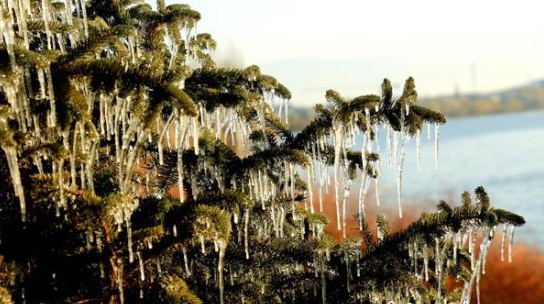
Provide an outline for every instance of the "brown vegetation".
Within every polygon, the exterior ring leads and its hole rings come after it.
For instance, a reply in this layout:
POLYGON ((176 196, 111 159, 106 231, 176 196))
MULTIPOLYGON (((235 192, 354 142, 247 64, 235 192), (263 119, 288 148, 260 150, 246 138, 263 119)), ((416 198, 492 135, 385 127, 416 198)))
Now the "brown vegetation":
MULTIPOLYGON (((544 253, 541 249, 530 247, 524 244, 516 244, 513 249, 513 259, 510 264, 506 255, 505 261, 501 261, 501 235, 499 231, 489 251, 486 264, 486 272, 482 277, 480 284, 481 298, 481 304, 535 304, 544 303, 544 253)), ((418 205, 411 203, 409 208, 405 208, 403 219, 399 218, 396 208, 381 207, 377 206, 375 199, 371 192, 366 198, 366 212, 370 227, 374 230, 376 226, 375 217, 378 212, 385 214, 390 221, 391 232, 405 228, 419 216, 424 209, 428 209, 429 204, 425 203, 418 205)), ((326 228, 327 233, 333 235, 337 238, 341 238, 341 234, 336 230, 336 222, 333 191, 324 197, 324 213, 329 217, 330 221, 326 228)), ((348 237, 357 235, 359 230, 355 216, 356 212, 356 201, 351 201, 348 210, 350 219, 347 224, 348 237)), ((452 288, 457 284, 450 282, 448 286, 452 288)), ((475 290, 472 299, 476 301, 475 290)), ((314 201, 316 209, 318 208, 314 201)))

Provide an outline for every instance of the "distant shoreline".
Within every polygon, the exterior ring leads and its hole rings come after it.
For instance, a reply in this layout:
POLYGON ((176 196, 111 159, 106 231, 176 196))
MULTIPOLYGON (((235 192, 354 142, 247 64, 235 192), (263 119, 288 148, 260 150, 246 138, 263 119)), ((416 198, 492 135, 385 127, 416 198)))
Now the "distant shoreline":
MULTIPOLYGON (((289 112, 289 123, 288 127, 293 131, 299 132, 306 126, 310 124, 316 116, 314 109, 309 107, 290 107, 289 112)), ((445 111, 441 109, 431 108, 441 112, 445 115, 447 119, 454 118, 454 119, 469 118, 490 116, 506 114, 512 114, 536 111, 544 111, 544 104, 542 107, 526 108, 515 110, 505 111, 507 110, 499 111, 500 110, 486 112, 474 113, 469 113, 461 115, 458 113, 445 111)), ((424 106, 430 106, 426 104, 422 103, 424 106)))

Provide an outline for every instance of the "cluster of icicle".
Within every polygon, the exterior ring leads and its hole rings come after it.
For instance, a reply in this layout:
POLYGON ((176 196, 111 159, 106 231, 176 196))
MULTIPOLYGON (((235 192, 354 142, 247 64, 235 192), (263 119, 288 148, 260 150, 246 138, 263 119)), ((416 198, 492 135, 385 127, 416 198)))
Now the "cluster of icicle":
MULTIPOLYGON (((240 154, 244 154, 252 148, 253 143, 250 139, 250 135, 254 130, 250 123, 240 116, 241 109, 237 107, 230 107, 218 106, 212 111, 207 110, 203 103, 198 103, 198 117, 187 117, 176 111, 164 122, 159 120, 157 125, 159 137, 157 144, 159 156, 159 165, 164 163, 164 148, 177 151, 177 162, 179 197, 181 203, 185 201, 183 153, 186 149, 193 148, 196 155, 202 154, 198 141, 204 129, 212 133, 216 139, 229 144, 240 154)), ((198 162, 198 170, 204 171, 207 178, 215 180, 221 192, 226 190, 226 184, 230 183, 235 190, 239 187, 249 194, 251 200, 261 204, 262 209, 269 212, 273 225, 269 227, 266 222, 258 229, 259 237, 269 237, 273 234, 277 237, 283 237, 285 217, 285 207, 268 204, 277 193, 279 187, 269 177, 268 172, 264 169, 254 169, 248 173, 248 182, 237 185, 235 180, 225 175, 224 168, 218 167, 214 164, 198 162)), ((220 303, 224 302, 224 284, 223 280, 224 260, 228 240, 217 238, 213 238, 214 247, 219 254, 217 270, 217 283, 220 293, 220 303)), ((264 96, 255 106, 260 131, 265 134, 266 112, 274 109, 273 90, 266 92, 264 96)), ((247 207, 243 212, 243 221, 239 221, 240 213, 232 212, 233 222, 237 225, 243 225, 243 238, 246 259, 250 259, 249 240, 249 231, 250 211, 247 207)), ((286 190, 292 199, 292 209, 294 215, 295 205, 295 165, 286 162, 284 181, 286 190)), ((191 175, 190 180, 193 198, 197 198, 199 194, 196 177, 191 175)), ((287 100, 281 100, 278 111, 283 112, 287 122, 287 100)), ((206 255, 205 237, 200 234, 199 239, 202 253, 206 255)), ((184 249, 185 271, 188 277, 191 273, 187 256, 184 249)), ((322 232, 323 227, 312 226, 312 230, 322 232)), ((183 80, 179 85, 182 90, 184 86, 183 80)), ((174 226, 174 236, 178 228, 174 226)), ((261 149, 269 147, 266 143, 261 149)), ((303 230, 300 235, 305 235, 303 230)))
MULTIPOLYGON (((439 238, 435 238, 434 243, 428 243, 422 238, 416 237, 408 242, 408 251, 415 277, 425 281, 429 281, 430 275, 433 273, 438 284, 437 303, 447 299, 441 293, 443 284, 444 273, 449 265, 457 263, 458 255, 460 251, 468 251, 470 258, 470 269, 472 273, 469 281, 465 282, 460 299, 463 303, 470 303, 473 288, 476 284, 477 303, 480 304, 480 289, 479 287, 481 275, 486 273, 486 259, 488 250, 494 237, 496 227, 478 227, 470 226, 458 232, 449 232, 439 238), (434 258, 434 269, 429 268, 429 258, 434 258), (480 242, 478 251, 476 247, 478 242, 480 242)), ((505 250, 506 245, 508 242, 508 261, 512 262, 512 251, 514 231, 515 227, 509 224, 504 224, 502 229, 501 246, 501 260, 504 260, 505 250)))
MULTIPOLYGON (((49 22, 60 21, 71 26, 75 26, 73 21, 74 15, 82 20, 83 27, 82 31, 86 37, 88 33, 87 15, 84 0, 71 1, 67 0, 63 1, 64 9, 53 9, 51 1, 43 0, 38 11, 32 11, 30 0, 7 0, 0 3, 0 43, 5 46, 9 56, 11 71, 10 75, 1 79, 0 86, 5 93, 9 104, 9 115, 17 120, 20 129, 24 132, 32 133, 34 141, 44 137, 46 143, 49 139, 43 129, 55 129, 58 133, 52 135, 62 137, 64 145, 67 150, 80 149, 84 155, 92 155, 92 140, 84 139, 86 134, 82 134, 82 141, 77 143, 73 139, 73 148, 69 146, 68 133, 56 128, 56 108, 53 90, 51 70, 48 65, 36 67, 35 71, 17 65, 15 57, 15 48, 20 47, 29 50, 29 41, 33 38, 27 28, 27 23, 31 21, 44 21, 46 44, 46 50, 59 50, 63 55, 68 47, 76 47, 76 37, 71 33, 65 35, 52 33, 49 22), (31 97, 49 100, 50 107, 45 126, 41 125, 36 115, 31 113, 29 101, 31 97), (32 88, 31 83, 32 72, 36 74, 39 82, 39 89, 36 93, 32 88), (22 42, 16 41, 16 34, 23 38, 22 42)), ((2 148, 6 155, 15 192, 20 201, 21 215, 23 222, 26 218, 26 204, 18 167, 18 157, 16 147, 2 142, 2 148)), ((64 189, 65 185, 75 183, 75 156, 71 155, 72 172, 71 181, 65 181, 62 172, 65 160, 51 160, 54 174, 58 182, 60 194, 59 207, 65 207, 64 189)), ((90 165, 95 160, 91 156, 88 164, 82 164, 81 169, 82 180, 89 180, 92 184, 92 175, 83 168, 90 165)), ((34 163, 43 174, 42 161, 48 161, 46 154, 34 159, 34 163)), ((39 142, 32 142, 31 144, 39 144, 39 142)))
MULTIPOLYGON (((67 207, 70 199, 67 189, 76 188, 94 192, 93 178, 93 170, 99 163, 98 149, 101 137, 114 143, 107 151, 116 163, 117 172, 116 177, 122 194, 132 197, 139 192, 139 185, 134 182, 134 175, 143 158, 142 149, 146 141, 151 141, 153 131, 146 129, 140 116, 133 113, 134 100, 129 96, 122 98, 115 91, 109 94, 92 92, 88 79, 72 80, 72 83, 85 98, 87 111, 84 115, 92 116, 93 112, 98 105, 99 121, 95 125, 93 121, 78 121, 69 128, 62 129, 57 122, 56 107, 52 73, 48 63, 31 69, 17 64, 15 53, 15 48, 29 49, 29 42, 34 34, 27 30, 27 22, 40 21, 44 23, 45 42, 44 50, 56 50, 63 54, 77 46, 77 42, 87 37, 89 29, 87 17, 85 0, 55 2, 55 10, 50 0, 39 1, 42 5, 31 4, 31 0, 9 0, 0 2, 0 45, 5 47, 9 56, 11 70, 9 75, 3 75, 0 84, 1 90, 5 93, 9 106, 8 117, 16 120, 21 131, 31 134, 26 144, 30 146, 60 141, 68 157, 60 157, 53 158, 47 152, 34 156, 32 163, 41 174, 50 174, 57 184, 57 214, 60 215, 60 210, 67 207), (49 109, 44 122, 39 119, 37 114, 31 112, 30 98, 49 100, 49 109), (50 26, 51 22, 60 22, 73 28, 80 26, 79 32, 75 30, 68 33, 53 33, 50 26), (39 86, 37 90, 32 87, 32 79, 37 79, 39 86), (16 40, 16 35, 24 38, 22 42, 16 40), (73 22, 76 17, 83 22, 73 22), (52 168, 50 173, 45 168, 52 168), (69 177, 64 173, 69 171, 69 177)), ((203 123, 199 124, 197 118, 189 118, 175 110, 166 122, 157 119, 157 132, 160 136, 160 142, 165 141, 173 145, 179 155, 191 145, 198 154, 198 133, 203 123), (173 140, 166 140, 172 129, 176 131, 173 140)), ((6 156, 15 194, 19 198, 22 222, 26 220, 26 208, 24 191, 19 170, 18 148, 14 142, 1 142, 1 146, 6 156)), ((134 261, 131 224, 130 219, 138 204, 138 199, 120 199, 119 204, 111 212, 119 230, 126 229, 130 264, 134 261)), ((134 64, 139 54, 138 32, 135 32, 121 41, 129 52, 130 56, 127 60, 134 64)), ((123 303, 123 268, 121 263, 117 268, 118 286, 123 303)), ((101 245, 101 237, 90 234, 86 237, 88 244, 94 243, 100 251, 101 245)), ((230 127, 236 119, 231 114, 217 115, 218 119, 229 116, 226 122, 230 127)), ((141 270, 141 280, 145 279, 141 254, 137 253, 141 270)), ((7 117, 1 116, 0 121, 4 128, 8 130, 7 117)), ((183 165, 179 156, 178 170, 183 178, 183 165)), ((180 181, 180 193, 183 193, 183 185, 180 181)), ((182 201, 185 196, 179 195, 182 201)))
MULTIPOLYGON (((352 114, 347 124, 334 119, 331 134, 317 134, 315 142, 310 144, 309 153, 311 157, 311 164, 307 169, 307 180, 309 196, 307 205, 313 213, 314 201, 313 189, 315 184, 317 191, 319 211, 323 212, 323 194, 328 192, 331 181, 329 171, 329 167, 322 158, 322 154, 327 150, 329 145, 334 146, 334 158, 333 173, 335 206, 337 227, 338 231, 342 231, 342 236, 346 238, 346 230, 347 206, 353 181, 349 177, 348 168, 349 164, 347 156, 348 151, 354 147, 356 139, 361 138, 363 144, 361 150, 360 186, 358 198, 358 211, 359 225, 362 230, 365 214, 365 199, 373 180, 375 187, 376 204, 379 205, 379 181, 381 169, 381 161, 369 156, 374 153, 380 154, 380 128, 387 133, 386 138, 387 162, 389 168, 393 167, 396 173, 397 195, 399 217, 403 218, 401 201, 403 170, 409 143, 412 136, 406 130, 395 131, 390 125, 376 125, 371 117, 379 111, 378 105, 372 114, 370 109, 365 108, 364 123, 365 127, 363 131, 357 126, 358 115, 352 114)), ((439 125, 435 123, 434 132, 435 163, 438 167, 439 125)), ((420 153, 421 133, 419 129, 415 135, 416 145, 416 154, 418 169, 420 162, 420 153)), ((403 111, 403 115, 409 115, 409 106, 403 111)), ((431 139, 430 123, 428 125, 428 138, 431 139)))
MULTIPOLYGON (((101 137, 114 143, 108 152, 117 164, 117 179, 121 193, 132 199, 119 199, 120 205, 111 211, 119 230, 126 229, 130 264, 138 259, 141 281, 145 280, 144 260, 140 251, 134 252, 130 219, 138 204, 136 197, 141 188, 134 181, 137 169, 144 158, 142 146, 153 140, 153 135, 158 135, 157 145, 160 165, 164 163, 164 149, 176 151, 180 203, 185 201, 183 153, 192 147, 196 155, 200 155, 199 140, 202 130, 210 130, 217 139, 233 144, 241 151, 248 151, 252 144, 249 138, 253 127, 241 117, 237 108, 219 107, 210 112, 200 103, 197 117, 189 117, 175 109, 166 120, 157 117, 156 130, 146 128, 140 116, 133 112, 134 101, 132 96, 120 97, 115 91, 110 94, 93 92, 87 79, 74 80, 75 87, 85 96, 88 116, 98 107, 99 120, 96 125, 88 121, 78 121, 69 129, 62 129, 58 126, 51 68, 46 64, 33 70, 17 65, 14 48, 16 35, 23 37, 23 48, 28 49, 31 37, 26 25, 28 21, 44 21, 46 49, 66 53, 67 49, 74 48, 81 39, 88 36, 88 26, 84 0, 64 1, 64 10, 53 10, 51 0, 42 0, 38 10, 31 10, 30 0, 7 0, 0 3, 0 38, 8 53, 12 72, 9 78, 1 79, 0 85, 7 97, 10 117, 16 119, 21 130, 32 134, 30 145, 61 141, 67 157, 52 158, 46 152, 34 157, 33 164, 40 173, 50 173, 58 186, 57 211, 67 207, 70 199, 68 188, 79 188, 93 192, 94 169, 99 163, 98 149, 101 137), (31 113, 29 101, 30 97, 50 101, 46 122, 41 122, 36 114, 31 113), (80 23, 74 22, 74 18, 82 19, 80 32, 61 34, 53 33, 50 28, 51 21, 60 22, 75 27, 80 23), (30 83, 33 76, 38 80, 39 89, 35 90, 30 83), (52 172, 45 172, 45 168, 52 168, 52 172)), ((357 126, 357 116, 353 115, 347 124, 335 120, 331 135, 321 134, 311 146, 311 163, 305 168, 308 185, 308 199, 303 206, 312 214, 317 204, 319 212, 323 212, 323 195, 328 192, 331 179, 328 167, 321 156, 331 143, 334 147, 333 178, 338 229, 346 236, 347 204, 352 184, 348 174, 347 151, 354 146, 355 139, 361 132, 357 126), (317 196, 312 192, 317 184, 317 196)), ((284 237, 287 207, 271 202, 281 187, 270 179, 267 170, 257 168, 249 173, 249 183, 239 186, 267 211, 272 222, 255 223, 258 238, 284 237)), ((358 209, 361 223, 364 216, 364 200, 373 178, 375 183, 377 201, 379 205, 378 186, 381 161, 368 159, 368 155, 380 151, 379 128, 372 123, 371 109, 365 109, 365 131, 360 134, 364 137, 361 153, 362 162, 358 209)), ((396 169, 399 207, 399 215, 403 216, 400 204, 403 164, 410 138, 406 131, 396 132, 386 125, 388 164, 396 169)), ((2 142, 1 146, 6 156, 15 192, 20 201, 21 215, 23 222, 26 217, 25 197, 19 169, 18 149, 14 144, 2 142)), ((298 219, 295 197, 296 165, 285 161, 280 183, 284 193, 292 202, 290 208, 294 220, 298 219)), ((267 110, 276 107, 272 91, 255 107, 261 131, 265 134, 265 115, 267 110)), ((223 270, 227 239, 214 239, 215 247, 219 253, 218 271, 221 304, 223 301, 223 270)), ((324 248, 316 259, 316 276, 321 275, 323 298, 325 302, 325 266, 331 252, 324 248)), ((136 63, 139 53, 138 32, 122 40, 130 54, 129 63, 136 63)), ((244 209, 242 222, 238 220, 239 214, 233 214, 235 224, 243 225, 245 255, 249 260, 248 232, 250 209, 244 209)), ((359 275, 360 249, 346 252, 345 262, 347 269, 356 268, 359 275)), ((227 182, 222 170, 208 163, 208 170, 223 191, 227 182)), ((120 260, 117 266, 117 286, 123 303, 123 266, 120 260)), ((85 236, 89 245, 94 244, 101 251, 101 236, 90 232, 85 236)), ((323 236, 323 224, 316 223, 309 226, 317 240, 323 236)), ((287 122, 288 102, 282 99, 278 108, 279 114, 287 122)), ((186 43, 196 34, 190 28, 181 28, 186 43)), ((171 66, 175 61, 178 45, 171 43, 171 66)), ((184 249, 186 275, 191 273, 186 253, 184 249)), ((435 149, 438 150, 438 124, 435 128, 435 149)), ((303 238, 306 232, 303 224, 297 237, 303 238)), ((419 131, 416 136, 418 160, 420 136, 419 131)), ((198 187, 192 187, 194 196, 198 195, 198 187)), ((1 118, 0 123, 7 125, 7 118, 1 118)), ((180 89, 184 88, 183 80, 177 84, 180 89)), ((404 114, 409 115, 409 107, 404 114)))
MULTIPOLYGON (((342 244, 339 254, 341 254, 341 262, 346 266, 346 288, 348 293, 357 292, 351 288, 351 282, 361 277, 362 273, 361 256, 362 258, 361 241, 351 240, 342 244), (352 276, 355 269, 355 273, 356 279, 352 276)), ((315 256, 314 266, 315 272, 315 277, 320 279, 321 295, 322 303, 327 304, 326 285, 327 269, 326 265, 329 260, 330 262, 331 254, 331 247, 325 242, 320 242, 315 256)), ((358 298, 362 301, 363 295, 359 293, 358 298)))

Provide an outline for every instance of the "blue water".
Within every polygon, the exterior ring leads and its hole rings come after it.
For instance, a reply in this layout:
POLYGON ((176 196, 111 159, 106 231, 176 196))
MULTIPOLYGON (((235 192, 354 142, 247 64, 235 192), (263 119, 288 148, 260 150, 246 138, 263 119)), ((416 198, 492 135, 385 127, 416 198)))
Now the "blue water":
MULTIPOLYGON (((438 200, 443 199, 455 205, 459 204, 461 192, 466 190, 472 192, 478 186, 484 186, 491 198, 492 206, 509 210, 523 216, 528 223, 516 231, 516 239, 544 249, 544 111, 530 112, 448 120, 447 124, 440 127, 440 137, 439 168, 435 170, 434 153, 434 140, 427 140, 426 127, 423 133, 421 147, 421 170, 417 169, 415 152, 416 148, 415 140, 411 140, 405 163, 403 183, 403 200, 407 202, 406 208, 410 208, 410 202, 417 202, 426 199, 438 200)), ((387 167, 385 139, 381 143, 382 157, 382 177, 380 189, 382 195, 392 206, 396 201, 395 169, 387 167)))

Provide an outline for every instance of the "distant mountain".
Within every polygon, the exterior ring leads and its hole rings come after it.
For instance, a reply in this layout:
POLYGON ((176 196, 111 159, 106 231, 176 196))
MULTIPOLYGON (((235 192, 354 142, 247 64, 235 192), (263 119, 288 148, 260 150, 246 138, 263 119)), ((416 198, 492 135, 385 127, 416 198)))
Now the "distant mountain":
MULTIPOLYGON (((534 81, 522 86, 497 91, 483 94, 467 94, 445 95, 433 97, 419 98, 418 103, 425 106, 443 113, 448 117, 456 117, 473 116, 525 111, 539 109, 544 109, 544 79, 540 80, 534 81)), ((290 107, 289 112, 289 126, 295 130, 300 130, 315 118, 315 113, 313 109, 304 107, 290 107)))

